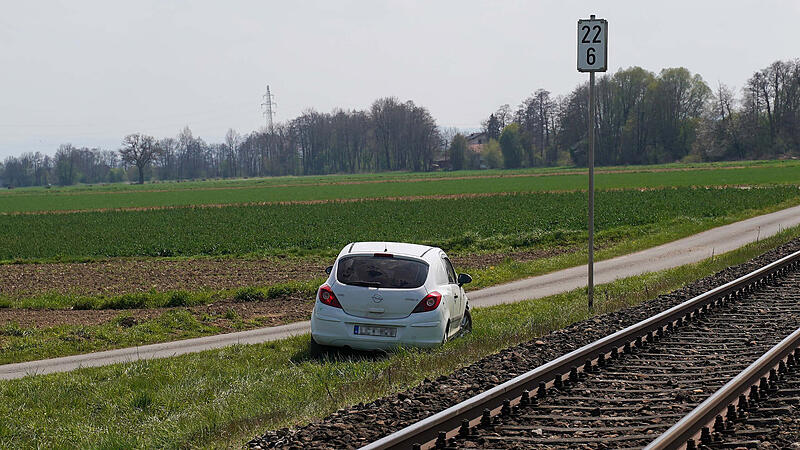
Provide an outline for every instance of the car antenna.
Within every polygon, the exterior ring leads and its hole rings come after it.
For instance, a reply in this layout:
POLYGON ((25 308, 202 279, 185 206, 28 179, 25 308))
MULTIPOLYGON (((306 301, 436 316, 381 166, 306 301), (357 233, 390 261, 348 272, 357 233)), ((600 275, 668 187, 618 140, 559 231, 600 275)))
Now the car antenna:
POLYGON ((388 252, 388 247, 386 241, 384 244, 384 252, 388 252))

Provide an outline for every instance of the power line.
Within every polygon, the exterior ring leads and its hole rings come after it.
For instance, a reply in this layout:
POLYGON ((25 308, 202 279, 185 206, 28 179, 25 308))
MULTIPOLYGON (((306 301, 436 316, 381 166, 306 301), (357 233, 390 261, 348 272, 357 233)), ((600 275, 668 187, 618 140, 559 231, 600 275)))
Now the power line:
POLYGON ((266 123, 267 129, 271 134, 273 131, 273 117, 275 113, 275 108, 277 105, 274 99, 274 95, 271 94, 269 85, 267 85, 266 93, 261 97, 265 100, 260 104, 264 109, 263 114, 266 118, 266 123))

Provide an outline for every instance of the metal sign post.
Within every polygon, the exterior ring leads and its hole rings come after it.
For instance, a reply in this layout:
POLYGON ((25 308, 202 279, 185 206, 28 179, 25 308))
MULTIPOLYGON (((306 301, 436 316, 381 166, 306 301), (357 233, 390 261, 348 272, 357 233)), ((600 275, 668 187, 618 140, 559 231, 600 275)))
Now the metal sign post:
POLYGON ((588 165, 589 174, 588 205, 588 308, 593 311, 594 284, 593 275, 594 249, 594 158, 595 136, 595 72, 605 72, 607 68, 607 40, 608 24, 605 19, 596 19, 595 15, 591 15, 589 20, 578 20, 578 43, 577 66, 578 72, 590 72, 589 95, 589 136, 588 165))

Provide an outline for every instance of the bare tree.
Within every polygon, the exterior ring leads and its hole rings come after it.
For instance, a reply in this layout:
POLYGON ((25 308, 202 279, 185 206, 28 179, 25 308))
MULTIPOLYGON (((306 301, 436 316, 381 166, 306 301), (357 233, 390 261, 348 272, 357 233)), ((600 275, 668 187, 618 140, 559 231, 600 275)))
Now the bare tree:
POLYGON ((236 158, 237 154, 237 149, 241 140, 241 138, 238 132, 231 128, 227 132, 225 136, 225 143, 227 166, 227 170, 223 172, 223 176, 229 176, 236 177, 237 173, 237 162, 236 158))
POLYGON ((128 135, 123 140, 123 146, 119 151, 123 161, 127 163, 136 165, 139 175, 139 184, 144 184, 144 170, 159 152, 155 139, 151 136, 144 135, 137 133, 128 135))
POLYGON ((61 185, 70 185, 76 183, 75 170, 75 157, 77 150, 70 144, 61 144, 55 154, 55 163, 57 174, 58 183, 61 185))

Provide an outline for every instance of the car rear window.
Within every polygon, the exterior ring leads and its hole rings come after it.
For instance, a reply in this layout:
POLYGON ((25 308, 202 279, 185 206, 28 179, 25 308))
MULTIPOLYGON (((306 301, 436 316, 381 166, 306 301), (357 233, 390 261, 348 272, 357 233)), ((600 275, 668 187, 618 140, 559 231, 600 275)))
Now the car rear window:
POLYGON ((416 288, 422 286, 427 278, 428 270, 428 265, 422 261, 393 257, 365 255, 358 255, 343 258, 339 260, 337 272, 337 280, 343 284, 386 288, 416 288))

